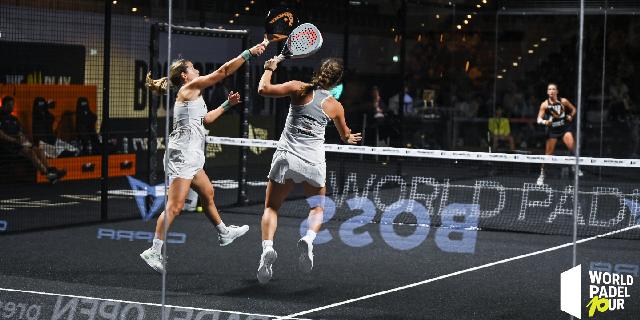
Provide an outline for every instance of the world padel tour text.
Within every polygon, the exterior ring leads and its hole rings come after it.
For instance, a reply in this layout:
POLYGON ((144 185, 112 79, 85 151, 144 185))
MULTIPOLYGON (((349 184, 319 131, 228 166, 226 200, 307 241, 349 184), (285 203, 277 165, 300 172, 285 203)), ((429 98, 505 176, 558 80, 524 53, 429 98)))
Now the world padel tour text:
POLYGON ((634 284, 634 276, 627 274, 626 275, 614 273, 595 271, 589 270, 589 276, 591 284, 589 287, 589 296, 590 300, 587 305, 589 317, 593 317, 596 311, 601 312, 605 312, 619 310, 624 310, 626 299, 630 298, 628 288, 634 284))

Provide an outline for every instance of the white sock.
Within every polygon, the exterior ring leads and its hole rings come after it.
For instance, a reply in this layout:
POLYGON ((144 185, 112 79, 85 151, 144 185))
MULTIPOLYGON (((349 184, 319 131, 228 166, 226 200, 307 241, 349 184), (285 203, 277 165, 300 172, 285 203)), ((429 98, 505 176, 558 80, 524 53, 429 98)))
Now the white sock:
POLYGON ((220 234, 226 234, 228 233, 228 229, 227 229, 225 224, 224 223, 224 222, 219 223, 221 224, 216 225, 216 228, 220 234))
POLYGON ((313 243, 314 239, 315 240, 317 233, 312 230, 307 230, 306 235, 302 238, 306 238, 309 242, 309 243, 313 243))
POLYGON ((263 240, 262 243, 263 251, 268 247, 273 247, 273 240, 263 240))
POLYGON ((154 238, 152 244, 152 250, 157 252, 160 253, 163 245, 164 241, 157 238, 154 238))

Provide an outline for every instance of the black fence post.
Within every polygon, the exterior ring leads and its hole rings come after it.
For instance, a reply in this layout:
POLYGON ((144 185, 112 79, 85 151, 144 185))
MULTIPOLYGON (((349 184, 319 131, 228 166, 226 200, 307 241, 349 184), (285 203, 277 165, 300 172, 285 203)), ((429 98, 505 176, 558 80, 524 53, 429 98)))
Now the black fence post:
MULTIPOLYGON (((148 123, 147 140, 147 145, 148 178, 148 182, 150 185, 154 185, 158 182, 157 173, 157 125, 157 112, 159 105, 160 98, 153 94, 149 94, 149 104, 148 115, 149 119, 148 123)), ((159 27, 157 24, 153 24, 151 28, 150 37, 150 64, 149 69, 151 72, 154 79, 159 78, 162 73, 156 66, 159 60, 159 27)))
MULTIPOLYGON (((248 120, 250 103, 251 99, 250 98, 251 92, 250 87, 250 62, 246 61, 244 67, 244 77, 242 82, 244 100, 240 117, 240 137, 244 138, 248 138, 249 126, 248 120)), ((240 157, 238 181, 238 205, 248 205, 247 186, 247 181, 248 147, 240 147, 240 157)), ((242 39, 242 50, 246 50, 248 46, 248 37, 244 36, 242 39)))
POLYGON ((100 186, 101 184, 101 221, 108 221, 108 180, 109 175, 108 170, 109 151, 108 147, 109 143, 109 105, 110 83, 110 58, 111 36, 111 11, 112 5, 111 1, 105 1, 104 26, 104 47, 103 51, 104 55, 103 72, 102 109, 102 117, 101 130, 102 146, 101 150, 102 154, 101 175, 100 186))

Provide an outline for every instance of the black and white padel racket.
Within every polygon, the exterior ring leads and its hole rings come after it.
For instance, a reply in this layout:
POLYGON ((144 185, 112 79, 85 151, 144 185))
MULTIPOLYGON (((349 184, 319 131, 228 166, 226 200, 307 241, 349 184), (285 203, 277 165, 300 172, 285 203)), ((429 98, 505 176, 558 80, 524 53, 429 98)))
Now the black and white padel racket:
POLYGON ((285 59, 293 58, 294 59, 307 57, 314 54, 316 52, 321 48, 323 41, 322 35, 316 26, 310 23, 304 23, 295 28, 288 37, 281 54, 276 57, 277 61, 280 62, 285 59))
POLYGON ((294 11, 286 7, 278 7, 272 9, 268 12, 264 22, 265 26, 265 32, 263 44, 266 48, 271 42, 277 42, 286 40, 289 35, 299 23, 297 15, 294 11))

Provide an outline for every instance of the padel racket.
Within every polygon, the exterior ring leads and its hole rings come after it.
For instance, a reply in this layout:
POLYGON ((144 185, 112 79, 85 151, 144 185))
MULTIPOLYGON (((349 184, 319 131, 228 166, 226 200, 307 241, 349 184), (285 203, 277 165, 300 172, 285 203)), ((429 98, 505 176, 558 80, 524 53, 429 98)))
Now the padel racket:
POLYGON ((280 55, 276 58, 278 62, 280 62, 285 59, 293 58, 294 59, 307 57, 315 53, 321 48, 323 41, 322 35, 316 26, 310 23, 304 23, 294 29, 287 39, 284 47, 280 55))
POLYGON ((265 19, 265 34, 264 41, 261 43, 266 47, 271 42, 276 42, 285 40, 294 29, 298 25, 299 21, 295 12, 289 8, 281 7, 280 7, 269 10, 265 19))

